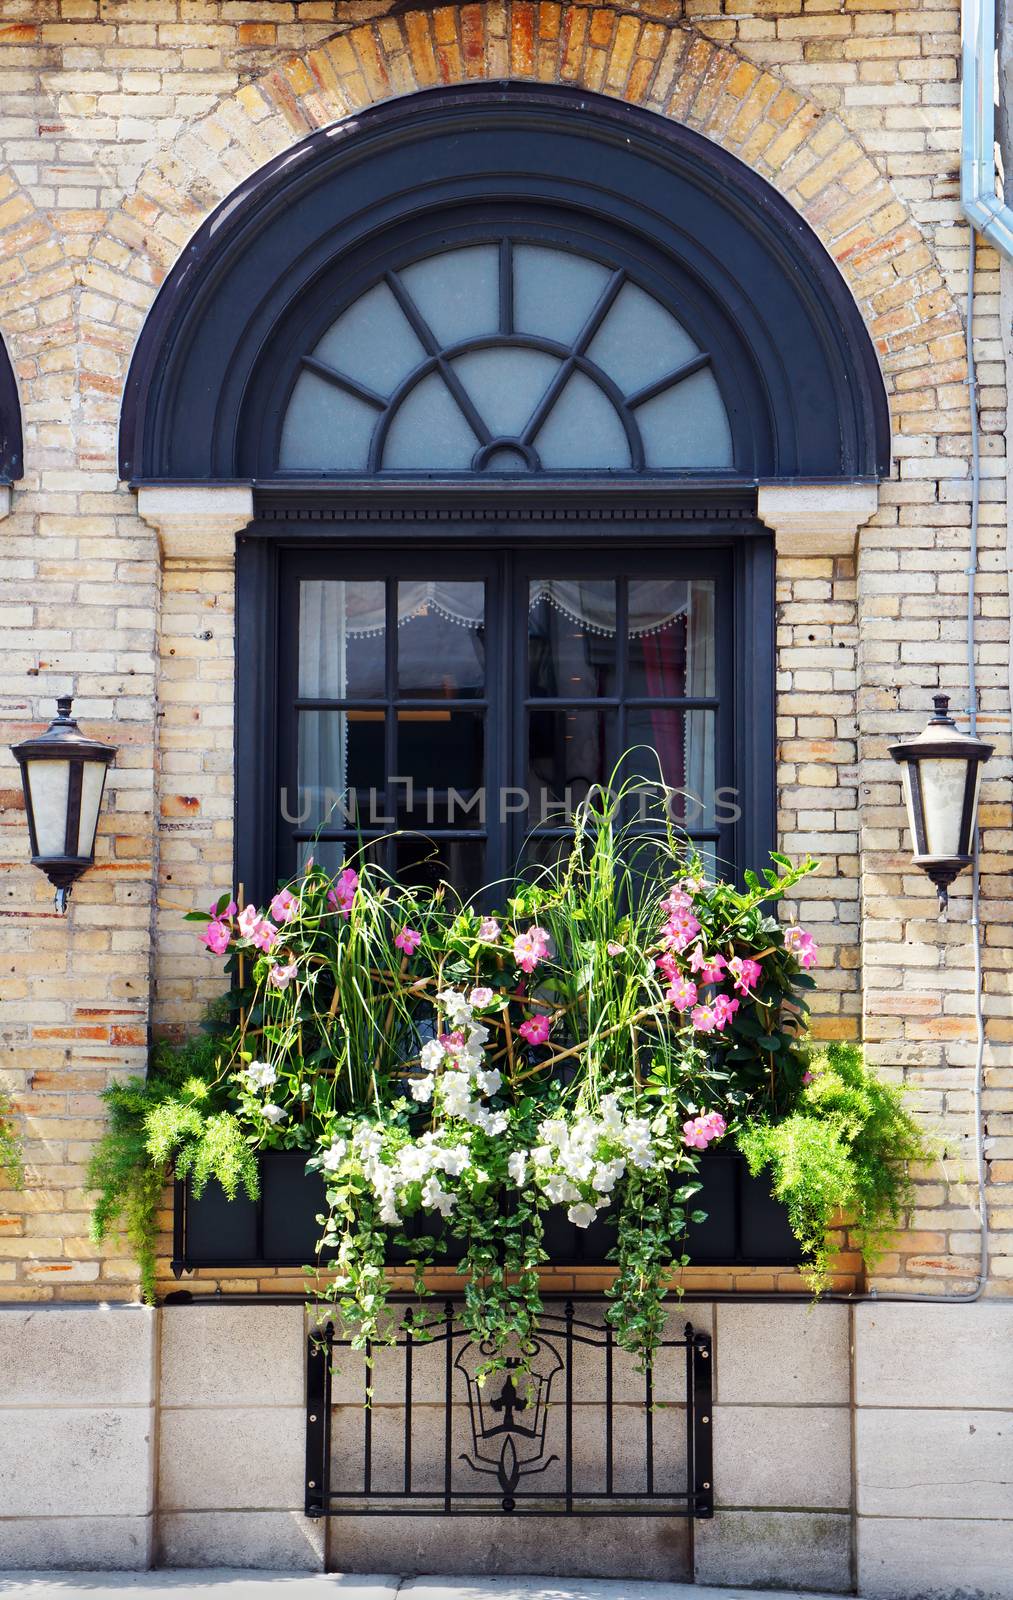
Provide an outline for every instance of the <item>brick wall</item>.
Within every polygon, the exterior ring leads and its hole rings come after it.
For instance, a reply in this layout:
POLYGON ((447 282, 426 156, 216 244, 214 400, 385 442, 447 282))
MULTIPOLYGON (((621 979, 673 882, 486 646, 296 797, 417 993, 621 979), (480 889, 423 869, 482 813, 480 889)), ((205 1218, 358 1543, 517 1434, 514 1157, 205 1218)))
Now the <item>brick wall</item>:
MULTIPOLYGON (((618 8, 494 2, 383 16, 384 5, 177 0, 0 0, 0 328, 19 376, 26 437, 26 476, 0 529, 3 581, 0 739, 7 744, 49 713, 55 694, 72 688, 87 728, 118 745, 94 870, 77 886, 66 922, 52 914, 47 883, 29 868, 13 763, 4 765, 3 1084, 12 1092, 25 1133, 31 1183, 23 1194, 0 1192, 0 1295, 10 1299, 131 1297, 135 1271, 115 1249, 99 1256, 88 1242, 83 1163, 101 1124, 100 1088, 143 1063, 148 1029, 184 1029, 218 981, 179 914, 229 883, 231 847, 232 573, 159 561, 157 538, 116 476, 114 432, 130 349, 160 281, 213 206, 280 149, 371 102, 438 83, 507 76, 580 84, 695 126, 775 184, 817 231, 846 275, 880 353, 892 402, 895 466, 854 563, 813 556, 778 561, 780 843, 791 852, 813 849, 825 863, 799 909, 824 943, 818 1026, 825 1036, 866 1038, 877 1062, 912 1082, 917 1107, 946 1132, 947 1160, 924 1175, 913 1225, 883 1270, 882 1283, 926 1289, 967 1287, 974 1269, 970 1097, 973 1055, 966 879, 958 883, 949 924, 938 924, 928 884, 909 867, 898 781, 885 745, 920 728, 931 691, 944 686, 962 703, 969 486, 969 424, 961 315, 968 237, 957 207, 959 9, 876 0, 752 0, 618 8)), ((994 1244, 992 1293, 1008 1292, 1013 1265, 1013 1069, 1005 862, 1010 843, 1003 365, 995 257, 979 250, 976 307, 984 473, 977 636, 982 705, 998 747, 984 792, 983 880, 994 1244)), ((744 1288, 798 1287, 794 1275, 739 1274, 744 1288)), ((696 1272, 692 1286, 724 1287, 728 1276, 696 1272)), ((839 1285, 851 1283, 856 1258, 843 1255, 839 1285)))

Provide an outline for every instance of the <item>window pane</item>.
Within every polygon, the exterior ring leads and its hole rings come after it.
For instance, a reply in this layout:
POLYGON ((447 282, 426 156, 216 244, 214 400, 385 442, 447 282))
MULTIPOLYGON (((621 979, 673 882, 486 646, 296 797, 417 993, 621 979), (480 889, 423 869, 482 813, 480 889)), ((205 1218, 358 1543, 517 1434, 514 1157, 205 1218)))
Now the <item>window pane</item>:
POLYGON ((611 402, 602 389, 583 373, 577 371, 567 383, 534 441, 544 469, 629 469, 631 460, 628 442, 622 423, 611 402))
POLYGON ((731 435, 725 408, 713 374, 704 368, 636 408, 635 414, 644 446, 646 464, 651 467, 694 468, 729 467, 734 464, 731 435))
POLYGON ((327 581, 305 580, 300 583, 299 649, 299 694, 300 698, 354 699, 382 697, 385 691, 385 584, 381 581, 327 581))
POLYGON ((279 466, 292 469, 330 469, 346 471, 365 471, 368 465, 369 446, 379 413, 373 406, 349 394, 312 372, 304 371, 296 382, 284 421, 279 456, 279 466))
POLYGON ((402 269, 399 276, 438 342, 445 347, 468 338, 497 331, 499 324, 499 250, 496 244, 484 244, 441 253, 402 269))
POLYGON ((563 825, 568 820, 565 813, 583 800, 594 785, 607 785, 615 760, 615 714, 607 710, 574 708, 570 709, 532 710, 529 715, 528 826, 563 825))
POLYGON ((319 359, 379 394, 388 395, 424 358, 425 352, 387 284, 380 283, 357 299, 336 321, 317 345, 313 353, 319 359))
POLYGON ((571 345, 583 327, 609 280, 610 271, 599 263, 569 252, 525 244, 516 244, 513 250, 514 274, 514 325, 517 332, 540 335, 571 345))
POLYGON ((627 395, 661 378, 697 353, 697 347, 671 313, 636 285, 628 282, 621 289, 587 351, 588 356, 604 370, 627 395))
POLYGON ((528 635, 529 692, 532 697, 589 698, 612 695, 615 691, 616 665, 616 584, 610 580, 582 582, 555 580, 531 580, 529 587, 528 635))
POLYGON ((302 829, 355 827, 356 817, 368 825, 371 809, 382 811, 385 776, 384 745, 384 712, 377 711, 300 711, 298 729, 298 795, 282 795, 283 820, 302 829), (377 792, 371 807, 370 788, 377 792))
POLYGON ((484 582, 452 583, 402 581, 398 585, 398 686, 401 696, 450 698, 482 695, 484 685, 485 663, 485 629, 484 582))
POLYGON ((533 349, 500 347, 476 350, 456 359, 453 365, 493 437, 520 437, 560 365, 560 361, 554 356, 533 349))
MULTIPOLYGON (((626 776, 641 778, 646 786, 657 788, 660 773, 664 783, 676 792, 670 803, 672 817, 689 828, 713 829, 716 825, 715 771, 716 767, 716 719, 713 711, 651 707, 628 710, 627 741, 630 751, 626 764, 626 776)), ((649 817, 652 807, 649 799, 644 799, 649 817)))
POLYGON ((629 666, 626 691, 631 698, 653 697, 674 698, 715 695, 714 581, 708 580, 651 579, 631 580, 629 587, 629 666))
POLYGON ((484 767, 484 719, 480 713, 445 710, 398 711, 397 716, 397 804, 399 824, 418 828, 477 828, 482 826, 484 767), (410 793, 405 782, 411 780, 410 793))
POLYGON ((422 379, 411 391, 395 413, 385 444, 382 466, 389 470, 428 469, 467 470, 479 443, 469 424, 446 387, 441 376, 434 372, 422 379))
POLYGON ((434 887, 440 880, 449 884, 461 901, 468 902, 486 882, 485 843, 479 839, 455 840, 441 839, 437 833, 430 837, 414 835, 395 840, 395 873, 399 881, 414 887, 434 887))

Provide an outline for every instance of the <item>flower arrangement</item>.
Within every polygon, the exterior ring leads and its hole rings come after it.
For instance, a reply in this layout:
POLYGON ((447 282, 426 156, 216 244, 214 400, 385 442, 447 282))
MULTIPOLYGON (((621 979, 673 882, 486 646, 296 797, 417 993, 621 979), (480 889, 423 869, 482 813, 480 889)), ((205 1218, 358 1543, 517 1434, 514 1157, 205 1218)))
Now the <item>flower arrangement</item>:
POLYGON ((459 1245, 465 1325, 496 1361, 523 1346, 540 1313, 539 1278, 547 1220, 556 1208, 578 1229, 611 1221, 615 1270, 608 1313, 619 1343, 647 1361, 664 1332, 665 1296, 685 1254, 702 1154, 717 1140, 735 1138, 755 1167, 772 1164, 820 1282, 833 1197, 874 1202, 870 1238, 901 1214, 905 1162, 920 1148, 915 1127, 897 1105, 860 1123, 834 1121, 835 1157, 804 1196, 792 1171, 793 1148, 812 1155, 817 1104, 806 1036, 807 1001, 818 953, 811 933, 774 915, 778 903, 816 864, 774 855, 771 867, 736 884, 709 880, 700 856, 669 828, 646 835, 621 826, 622 794, 591 799, 576 814, 572 843, 555 863, 529 873, 496 912, 457 902, 448 886, 413 890, 358 857, 333 877, 312 864, 261 908, 222 897, 208 913, 190 913, 205 945, 233 977, 228 1021, 217 1020, 202 1044, 167 1053, 160 1075, 112 1088, 114 1126, 93 1163, 99 1234, 123 1214, 152 1275, 150 1234, 160 1182, 173 1167, 199 1190, 213 1174, 229 1194, 256 1194, 258 1149, 297 1149, 326 1185, 318 1260, 330 1297, 359 1343, 383 1341, 397 1327, 384 1271, 392 1243, 406 1252, 422 1295, 425 1267, 459 1245), (879 1187, 850 1182, 855 1164, 871 1156, 879 1187))

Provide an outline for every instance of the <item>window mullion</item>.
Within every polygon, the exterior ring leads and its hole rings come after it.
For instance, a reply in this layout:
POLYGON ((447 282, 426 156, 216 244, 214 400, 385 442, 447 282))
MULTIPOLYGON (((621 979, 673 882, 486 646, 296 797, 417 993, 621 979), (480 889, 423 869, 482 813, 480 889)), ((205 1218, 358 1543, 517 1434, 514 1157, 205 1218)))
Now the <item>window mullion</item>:
MULTIPOLYGON (((385 580, 385 753, 384 761, 385 779, 385 814, 394 816, 396 829, 396 809, 390 810, 394 794, 393 778, 398 760, 398 736, 396 704, 397 692, 398 585, 397 578, 388 574, 385 580)), ((393 838, 388 838, 382 849, 383 864, 392 875, 396 865, 396 846, 393 838)))

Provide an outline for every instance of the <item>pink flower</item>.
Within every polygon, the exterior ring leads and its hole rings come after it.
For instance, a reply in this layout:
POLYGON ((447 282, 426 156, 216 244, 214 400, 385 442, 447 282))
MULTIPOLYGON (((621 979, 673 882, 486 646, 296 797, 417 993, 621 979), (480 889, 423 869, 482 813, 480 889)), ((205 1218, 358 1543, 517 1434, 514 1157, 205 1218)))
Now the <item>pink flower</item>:
POLYGON ((513 955, 521 969, 526 973, 530 974, 540 962, 548 954, 550 939, 546 930, 536 926, 514 937, 513 945, 513 955))
POLYGON ((802 1076, 802 1085, 807 1085, 813 1081, 815 1076, 812 1072, 808 1071, 802 1076))
POLYGON ((666 994, 666 999, 680 1012, 685 1011, 696 1004, 698 993, 697 986, 689 979, 682 977, 673 981, 666 994))
POLYGON ((469 1003, 472 1007, 481 1009, 490 1005, 494 997, 494 991, 488 986, 476 986, 471 991, 469 997, 469 1003))
POLYGON ((702 1150, 706 1148, 711 1141, 722 1136, 726 1132, 727 1126, 724 1118, 716 1111, 685 1121, 684 1126, 684 1142, 688 1147, 702 1150))
POLYGON ((609 941, 606 947, 607 953, 610 957, 615 958, 625 953, 625 947, 622 943, 615 941, 609 941))
POLYGON ((297 915, 299 907, 299 901, 288 889, 282 889, 273 898, 270 905, 270 913, 276 922, 287 923, 297 915))
POLYGON ((761 963, 751 958, 734 956, 727 962, 728 970, 735 979, 734 987, 741 993, 746 994, 752 990, 762 974, 762 967, 761 963))
POLYGON ((269 953, 278 937, 278 930, 267 917, 262 917, 258 921, 252 935, 252 941, 257 948, 265 953, 269 953))
POLYGON ((224 954, 230 942, 230 930, 224 922, 216 919, 211 922, 201 936, 201 941, 205 944, 209 951, 219 956, 224 954))
POLYGON ((500 923, 493 917, 485 917, 480 923, 477 934, 478 942, 493 944, 499 941, 501 933, 500 923))
POLYGON ((736 998, 732 998, 724 994, 719 994, 714 998, 713 1007, 715 1018, 715 1024, 717 1031, 722 1031, 740 1007, 740 1001, 736 998))
POLYGON ((230 918, 236 914, 238 908, 235 901, 230 899, 226 906, 220 911, 217 910, 217 902, 212 904, 209 908, 212 915, 215 919, 225 919, 230 918))
POLYGON ((422 939, 421 933, 405 925, 394 939, 394 946, 410 956, 417 949, 422 939))
POLYGON ((700 923, 688 908, 672 911, 662 929, 662 939, 667 949, 682 952, 700 931, 700 923))
POLYGON ((268 974, 268 983, 279 990, 286 989, 290 981, 297 976, 297 962, 293 958, 287 965, 283 966, 277 963, 273 966, 268 974))
POLYGON ((677 884, 661 902, 661 909, 668 915, 689 910, 692 904, 691 896, 686 891, 681 884, 677 884))
POLYGON ((359 882, 358 875, 351 868, 345 868, 327 894, 327 900, 333 911, 340 914, 347 919, 350 915, 359 882))
POLYGON ((463 1047, 465 1040, 465 1036, 463 1030, 455 1030, 454 1032, 441 1034, 439 1037, 439 1041, 447 1052, 451 1053, 463 1047))
POLYGON ((238 916, 238 928, 240 936, 246 939, 251 939, 261 919, 259 910, 253 905, 249 903, 238 916))
POLYGON ((655 969, 671 984, 675 983, 681 975, 674 954, 661 954, 654 963, 655 969))
POLYGON ((551 1029, 548 1017, 544 1015, 540 1015, 530 1018, 520 1025, 518 1032, 532 1046, 543 1044, 548 1039, 551 1029))
POLYGON ((718 1027, 716 1014, 714 1008, 707 1004, 696 1004, 691 1013, 691 1022, 696 1031, 708 1034, 714 1032, 718 1027))
POLYGON ((723 971, 727 963, 722 955, 716 952, 708 956, 701 943, 694 947, 689 957, 690 970, 698 974, 700 983, 704 985, 721 981, 723 971))
POLYGON ((802 968, 810 968, 816 965, 818 948, 811 933, 794 924, 785 930, 784 945, 786 950, 795 955, 802 968))

